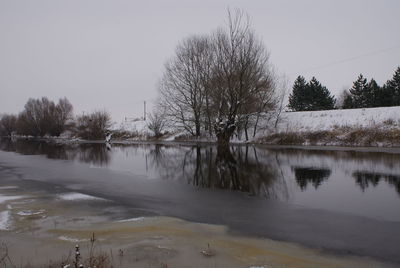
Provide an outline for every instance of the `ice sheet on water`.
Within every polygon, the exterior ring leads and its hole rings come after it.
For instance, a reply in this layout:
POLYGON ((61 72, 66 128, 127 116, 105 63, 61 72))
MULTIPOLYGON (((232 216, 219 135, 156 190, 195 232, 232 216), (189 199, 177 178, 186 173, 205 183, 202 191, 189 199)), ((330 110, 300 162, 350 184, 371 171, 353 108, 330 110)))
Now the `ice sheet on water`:
POLYGON ((101 198, 93 196, 80 193, 74 192, 70 193, 67 193, 59 195, 59 199, 68 201, 83 200, 106 200, 101 198))
POLYGON ((76 242, 81 242, 90 241, 87 239, 79 239, 66 236, 61 236, 57 238, 60 240, 71 242, 78 243, 76 242))
POLYGON ((0 194, 0 204, 6 202, 6 201, 15 200, 23 198, 23 196, 16 196, 4 195, 0 194))
POLYGON ((11 214, 9 210, 4 211, 0 212, 0 230, 9 230, 11 226, 11 214))
POLYGON ((116 221, 119 222, 128 222, 137 221, 141 221, 145 219, 145 217, 135 217, 137 218, 132 218, 116 221))
POLYGON ((15 189, 19 188, 16 186, 0 186, 0 190, 4 190, 15 189))
POLYGON ((46 211, 44 210, 33 211, 31 210, 25 210, 23 211, 19 211, 17 214, 17 215, 22 216, 29 216, 42 214, 46 211))

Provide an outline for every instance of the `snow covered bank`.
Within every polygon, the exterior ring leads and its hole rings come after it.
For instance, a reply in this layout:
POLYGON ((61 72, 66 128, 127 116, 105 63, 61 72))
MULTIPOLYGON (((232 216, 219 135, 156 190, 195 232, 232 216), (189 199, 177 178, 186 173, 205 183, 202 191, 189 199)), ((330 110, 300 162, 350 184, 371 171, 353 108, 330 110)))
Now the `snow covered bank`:
POLYGON ((334 110, 322 111, 300 112, 288 112, 282 113, 275 132, 279 133, 286 132, 310 132, 317 131, 334 130, 341 127, 344 128, 359 128, 380 127, 392 129, 393 128, 400 128, 400 106, 394 107, 371 108, 361 109, 356 109, 334 110))
POLYGON ((318 145, 341 146, 361 146, 394 147, 400 146, 400 107, 384 107, 380 108, 356 109, 303 112, 284 112, 281 116, 276 127, 267 127, 263 132, 258 135, 256 142, 267 144, 292 145, 318 145))
MULTIPOLYGON (((372 146, 389 147, 400 146, 400 106, 395 107, 370 108, 362 109, 331 110, 323 111, 297 112, 285 112, 281 113, 277 121, 276 115, 272 115, 266 114, 265 119, 261 119, 257 127, 256 135, 253 137, 253 127, 248 128, 249 140, 245 140, 245 136, 242 129, 241 133, 237 133, 232 137, 231 142, 236 143, 245 143, 243 142, 274 144, 291 145, 329 145, 352 146, 372 146)), ((144 120, 125 120, 119 124, 115 123, 112 130, 113 134, 111 142, 124 142, 122 143, 149 141, 174 141, 183 142, 187 141, 200 142, 216 142, 215 137, 208 137, 206 134, 199 138, 195 138, 183 130, 168 124, 168 128, 164 130, 166 134, 158 139, 154 138, 152 133, 147 126, 148 122, 144 120)), ((84 143, 88 141, 77 139, 48 138, 44 140, 49 140, 60 143, 84 143)))

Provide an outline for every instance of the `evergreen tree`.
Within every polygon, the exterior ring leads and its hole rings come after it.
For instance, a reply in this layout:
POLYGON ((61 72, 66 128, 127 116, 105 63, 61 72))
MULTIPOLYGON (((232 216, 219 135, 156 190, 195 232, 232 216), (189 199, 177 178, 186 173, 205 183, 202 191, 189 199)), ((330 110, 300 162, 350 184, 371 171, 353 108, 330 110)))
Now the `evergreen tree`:
POLYGON ((334 109, 335 102, 335 98, 331 95, 328 89, 320 84, 318 80, 314 76, 308 84, 304 78, 305 77, 299 76, 296 80, 293 86, 293 90, 289 97, 289 102, 288 106, 291 110, 296 111, 308 111, 325 110, 334 109))
POLYGON ((309 103, 308 97, 309 98, 307 90, 307 83, 304 77, 302 76, 298 76, 298 77, 295 81, 293 86, 293 90, 289 97, 289 102, 288 106, 291 110, 296 111, 304 111, 306 108, 306 104, 309 103))
POLYGON ((309 93, 310 91, 311 100, 310 104, 308 108, 309 111, 325 110, 329 110, 334 109, 335 104, 336 100, 335 100, 334 96, 331 95, 329 91, 326 87, 321 85, 319 81, 318 81, 314 76, 308 84, 307 85, 309 93))
POLYGON ((379 104, 379 107, 386 107, 395 106, 394 98, 393 97, 394 95, 393 88, 389 87, 385 84, 385 85, 381 87, 378 93, 377 99, 379 104))
POLYGON ((356 108, 363 108, 368 107, 367 81, 366 77, 365 79, 361 73, 353 84, 352 88, 349 90, 352 96, 353 107, 356 108))
POLYGON ((389 95, 392 100, 392 105, 390 106, 400 106, 400 65, 395 72, 392 79, 387 81, 384 87, 385 89, 385 94, 388 94, 387 98, 389 95))
POLYGON ((381 96, 381 89, 377 83, 374 79, 371 79, 369 83, 366 85, 366 89, 364 95, 366 99, 366 107, 381 107, 382 105, 380 100, 381 96))
POLYGON ((355 108, 354 106, 353 99, 351 95, 346 95, 344 99, 342 108, 345 109, 351 109, 355 108))

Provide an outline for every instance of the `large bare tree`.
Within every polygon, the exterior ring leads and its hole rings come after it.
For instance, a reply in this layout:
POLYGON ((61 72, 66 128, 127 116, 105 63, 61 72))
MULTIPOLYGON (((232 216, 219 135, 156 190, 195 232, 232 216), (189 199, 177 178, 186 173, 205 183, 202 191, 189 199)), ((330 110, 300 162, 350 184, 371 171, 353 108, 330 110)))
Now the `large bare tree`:
MULTIPOLYGON (((167 112, 177 123, 194 136, 200 136, 201 132, 202 118, 207 103, 206 99, 208 88, 207 88, 212 65, 212 58, 209 38, 205 36, 193 36, 186 39, 180 44, 176 48, 175 56, 165 64, 165 71, 161 83, 161 88, 162 104, 167 112)), ((206 116, 210 122, 210 115, 206 112, 206 116)))
POLYGON ((261 40, 257 38, 254 32, 251 28, 249 18, 241 10, 236 10, 233 15, 228 9, 228 25, 227 29, 220 29, 213 34, 213 42, 216 55, 215 66, 213 71, 215 84, 214 99, 214 105, 217 109, 217 116, 214 128, 219 144, 224 145, 228 144, 237 126, 239 115, 253 113, 252 109, 256 109, 260 112, 269 105, 272 104, 271 99, 274 88, 274 77, 270 71, 269 54, 261 40))
POLYGON ((276 104, 275 79, 269 61, 269 54, 261 40, 257 38, 250 26, 249 17, 237 9, 233 14, 228 9, 228 25, 207 36, 191 36, 178 45, 174 57, 167 62, 160 89, 162 100, 168 115, 177 123, 194 136, 200 136, 203 129, 212 135, 212 129, 220 145, 227 145, 238 126, 242 124, 248 140, 247 129, 251 123, 256 129, 261 114, 274 108, 276 104))

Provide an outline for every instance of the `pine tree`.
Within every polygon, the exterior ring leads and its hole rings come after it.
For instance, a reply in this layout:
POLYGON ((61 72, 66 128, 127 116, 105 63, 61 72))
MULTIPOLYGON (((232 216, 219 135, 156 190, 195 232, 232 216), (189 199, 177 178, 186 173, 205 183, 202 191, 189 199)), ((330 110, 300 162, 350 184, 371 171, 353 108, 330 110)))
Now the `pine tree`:
POLYGON ((308 108, 310 109, 307 109, 311 111, 322 110, 329 110, 334 109, 335 103, 336 102, 335 98, 331 95, 329 91, 326 87, 321 85, 319 81, 314 77, 313 77, 309 83, 307 85, 308 88, 311 96, 311 100, 312 100, 308 108))
POLYGON ((364 95, 366 99, 366 107, 381 107, 381 103, 380 98, 381 89, 377 83, 374 79, 371 79, 369 83, 366 85, 366 89, 365 90, 364 95))
POLYGON ((389 87, 386 84, 381 87, 377 97, 379 103, 379 107, 386 107, 395 106, 394 97, 393 99, 394 93, 394 92, 393 88, 389 87))
POLYGON ((385 87, 386 92, 385 93, 390 95, 392 99, 392 106, 400 106, 400 65, 395 72, 392 79, 387 81, 384 87, 385 87))
POLYGON ((342 108, 345 109, 351 109, 355 108, 354 106, 353 99, 351 95, 347 95, 344 99, 342 108))
POLYGON ((367 79, 362 76, 364 75, 360 74, 357 79, 353 84, 352 88, 349 90, 352 96, 353 106, 355 108, 363 108, 368 107, 368 103, 367 96, 369 94, 366 94, 367 90, 367 79))
POLYGON ((288 107, 294 111, 306 111, 325 110, 334 109, 335 102, 335 98, 331 95, 328 89, 320 84, 318 80, 314 76, 308 84, 304 78, 305 77, 299 76, 296 80, 293 86, 293 90, 289 97, 289 103, 288 107))
POLYGON ((298 76, 298 77, 295 81, 293 86, 293 90, 289 97, 289 102, 288 106, 291 110, 296 111, 304 111, 306 108, 306 104, 310 101, 306 100, 309 98, 307 91, 307 83, 304 77, 302 76, 298 76))

